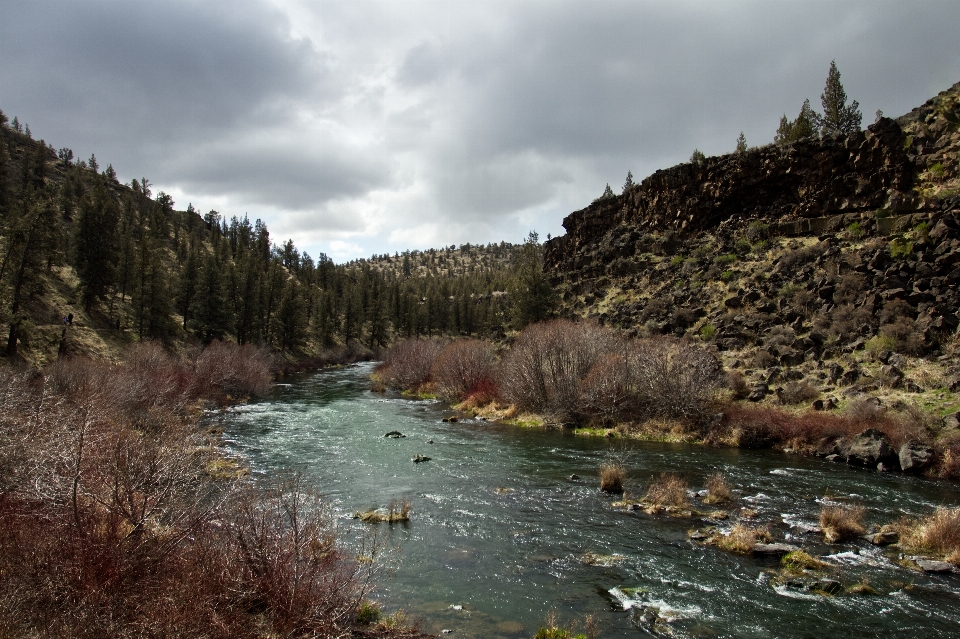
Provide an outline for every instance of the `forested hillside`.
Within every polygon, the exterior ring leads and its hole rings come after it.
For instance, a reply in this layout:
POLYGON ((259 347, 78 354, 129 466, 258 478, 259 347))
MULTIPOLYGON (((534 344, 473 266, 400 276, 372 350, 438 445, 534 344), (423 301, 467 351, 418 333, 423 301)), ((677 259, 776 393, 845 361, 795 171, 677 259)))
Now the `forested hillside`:
POLYGON ((179 211, 169 194, 154 191, 147 177, 121 185, 111 164, 102 171, 96 159, 76 160, 71 150, 32 139, 28 126, 0 114, 0 319, 6 357, 42 365, 62 353, 81 352, 113 357, 129 342, 155 338, 175 347, 226 339, 269 346, 297 360, 339 345, 362 350, 384 346, 396 335, 498 335, 511 320, 506 291, 516 290, 520 265, 527 263, 533 278, 543 284, 539 247, 534 234, 526 244, 465 245, 384 255, 337 265, 322 253, 315 258, 298 249, 291 240, 276 244, 263 221, 211 212, 202 215, 191 206, 179 211))

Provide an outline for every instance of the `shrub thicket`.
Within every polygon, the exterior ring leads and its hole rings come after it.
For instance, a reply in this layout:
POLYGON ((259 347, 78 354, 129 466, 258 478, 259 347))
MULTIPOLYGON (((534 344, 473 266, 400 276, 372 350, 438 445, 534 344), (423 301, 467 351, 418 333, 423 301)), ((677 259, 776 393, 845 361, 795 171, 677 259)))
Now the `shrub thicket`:
POLYGON ((453 341, 438 355, 431 368, 431 379, 436 385, 438 394, 449 401, 460 401, 475 393, 490 394, 490 387, 492 383, 492 371, 495 360, 494 350, 490 342, 473 339, 453 341))
POLYGON ((265 392, 270 378, 269 359, 260 350, 223 344, 201 353, 194 361, 174 358, 155 345, 139 345, 119 364, 79 359, 60 361, 44 372, 0 372, 0 585, 0 634, 7 636, 132 637, 157 636, 251 637, 256 636, 341 636, 349 633, 358 606, 369 586, 372 564, 358 561, 337 542, 335 523, 319 502, 294 479, 261 491, 251 486, 216 484, 203 473, 215 453, 198 428, 196 401, 265 392))

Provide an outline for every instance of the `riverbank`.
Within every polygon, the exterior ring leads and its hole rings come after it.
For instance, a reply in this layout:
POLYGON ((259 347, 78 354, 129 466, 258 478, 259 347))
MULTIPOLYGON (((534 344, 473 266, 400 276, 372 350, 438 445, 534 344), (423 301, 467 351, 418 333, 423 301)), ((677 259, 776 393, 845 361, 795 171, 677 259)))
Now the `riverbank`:
POLYGON ((0 574, 0 634, 13 636, 132 637, 148 632, 173 636, 246 637, 276 635, 422 637, 393 617, 390 623, 361 624, 358 614, 377 577, 377 562, 357 561, 314 488, 287 472, 250 482, 225 459, 217 430, 201 427, 201 416, 267 395, 272 389, 272 358, 264 349, 217 342, 188 358, 175 358, 155 343, 132 345, 118 363, 77 357, 59 360, 41 371, 0 369, 0 574))

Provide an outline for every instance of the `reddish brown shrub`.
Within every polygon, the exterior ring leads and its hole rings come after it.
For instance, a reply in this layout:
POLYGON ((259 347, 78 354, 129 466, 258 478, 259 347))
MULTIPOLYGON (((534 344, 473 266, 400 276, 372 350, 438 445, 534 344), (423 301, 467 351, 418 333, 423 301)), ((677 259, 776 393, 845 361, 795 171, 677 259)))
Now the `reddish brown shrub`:
POLYGON ((622 349, 622 339, 609 329, 586 323, 577 323, 567 320, 556 320, 527 326, 504 357, 499 370, 498 386, 505 399, 521 409, 549 414, 561 420, 567 419, 576 412, 581 382, 594 364, 602 355, 622 349))
POLYGON ((433 363, 430 376, 436 384, 439 395, 449 401, 457 402, 466 398, 468 394, 476 393, 481 385, 491 383, 492 369, 494 362, 493 346, 489 342, 473 339, 455 341, 446 346, 433 363))
MULTIPOLYGON (((199 480, 208 458, 192 412, 180 410, 196 385, 190 367, 149 346, 134 353, 132 366, 82 360, 58 362, 47 374, 0 372, 0 575, 0 635, 9 636, 129 637, 158 636, 249 637, 260 636, 349 636, 355 609, 368 587, 370 563, 357 561, 336 543, 334 525, 319 502, 294 481, 261 493, 248 488, 224 499, 225 490, 199 480), (168 382, 153 389, 131 375, 131 368, 148 378, 168 382), (146 428, 141 411, 146 405, 150 428, 146 428)), ((229 371, 208 387, 222 388, 223 379, 244 379, 242 363, 227 364, 221 371, 229 371)))
POLYGON ((375 370, 376 374, 383 383, 393 387, 408 390, 414 390, 429 381, 431 369, 436 359, 444 349, 446 345, 445 341, 430 339, 405 339, 394 344, 387 352, 382 363, 375 370))
POLYGON ((695 343, 668 337, 660 337, 636 342, 631 357, 631 366, 636 385, 641 414, 648 417, 683 419, 697 418, 702 415, 714 391, 722 382, 722 366, 714 356, 695 343))
POLYGON ((273 377, 271 372, 274 364, 274 357, 264 348, 251 345, 241 345, 231 342, 214 341, 201 352, 194 363, 194 377, 191 394, 198 397, 214 397, 219 396, 224 399, 263 396, 269 392, 273 377))
POLYGON ((588 374, 580 383, 578 413, 583 416, 597 419, 607 423, 612 423, 627 416, 637 408, 636 389, 627 353, 606 353, 590 368, 588 374))

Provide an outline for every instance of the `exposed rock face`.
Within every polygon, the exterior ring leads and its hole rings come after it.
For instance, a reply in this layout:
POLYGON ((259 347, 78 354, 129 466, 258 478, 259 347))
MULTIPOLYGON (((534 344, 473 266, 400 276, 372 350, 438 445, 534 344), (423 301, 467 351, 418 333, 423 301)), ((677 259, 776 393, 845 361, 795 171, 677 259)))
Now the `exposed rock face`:
POLYGON ((846 458, 848 463, 865 466, 876 466, 881 463, 890 468, 897 466, 897 457, 890 445, 886 435, 877 429, 869 428, 860 433, 851 443, 847 451, 846 458))
POLYGON ((929 207, 906 192, 911 189, 916 168, 904 149, 905 133, 895 121, 884 118, 864 131, 846 137, 808 138, 786 146, 769 145, 743 153, 708 158, 700 164, 684 164, 658 171, 619 197, 598 201, 564 218, 565 235, 547 242, 545 265, 559 273, 579 271, 584 275, 601 274, 605 262, 634 254, 643 233, 649 231, 689 233, 716 227, 730 219, 773 218, 795 233, 809 232, 813 227, 808 220, 836 214, 878 210, 915 211, 929 207))
POLYGON ((911 441, 904 444, 899 451, 899 461, 901 469, 905 472, 922 472, 933 460, 933 451, 930 447, 911 441))

